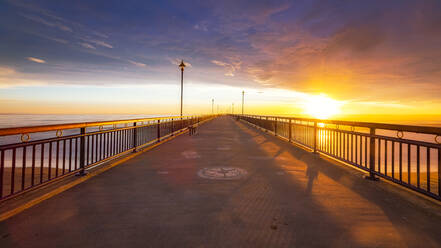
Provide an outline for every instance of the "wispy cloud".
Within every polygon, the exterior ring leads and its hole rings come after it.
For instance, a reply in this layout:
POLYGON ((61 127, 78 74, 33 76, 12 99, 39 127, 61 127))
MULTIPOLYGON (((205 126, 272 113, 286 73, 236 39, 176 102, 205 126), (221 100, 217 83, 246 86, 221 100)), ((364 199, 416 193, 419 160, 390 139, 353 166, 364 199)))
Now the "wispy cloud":
POLYGON ((193 26, 194 29, 199 30, 206 32, 208 31, 208 26, 207 22, 200 22, 202 23, 198 23, 193 26))
POLYGON ((216 65, 223 67, 227 69, 227 72, 223 75, 233 77, 236 70, 239 69, 240 69, 241 63, 241 62, 228 63, 217 60, 212 60, 211 62, 216 65))
POLYGON ((88 49, 92 49, 94 50, 97 48, 92 45, 88 43, 82 42, 80 43, 79 44, 83 47, 88 49))
POLYGON ((5 67, 0 67, 0 77, 2 77, 12 75, 15 73, 15 70, 11 69, 13 68, 5 67))
POLYGON ((20 14, 24 17, 35 22, 51 27, 55 27, 63 31, 69 32, 73 32, 72 28, 69 27, 59 22, 52 22, 42 18, 42 17, 32 15, 22 14, 20 14))
POLYGON ((133 65, 140 67, 146 67, 147 65, 143 63, 132 61, 133 60, 129 60, 127 61, 133 65))
POLYGON ((38 63, 42 63, 43 64, 47 62, 45 60, 33 57, 27 57, 27 60, 38 63))
MULTIPOLYGON (((109 36, 101 32, 96 31, 89 28, 85 26, 80 23, 71 21, 65 18, 59 16, 46 9, 40 7, 34 4, 30 4, 19 1, 13 1, 9 1, 9 3, 21 8, 25 11, 18 14, 26 19, 46 26, 55 28, 72 34, 73 43, 75 43, 75 40, 81 40, 82 43, 86 43, 90 45, 81 46, 91 49, 95 49, 99 46, 111 49, 115 47, 108 42, 101 40, 109 38, 109 36), (88 46, 91 45, 96 48, 88 46)), ((66 39, 54 38, 47 36, 45 38, 61 43, 65 44, 70 43, 66 39)), ((34 33, 33 34, 41 37, 45 37, 42 33, 38 34, 34 33)))
MULTIPOLYGON (((115 14, 114 11, 125 6, 122 2, 110 2, 107 10, 83 0, 73 3, 69 1, 59 1, 55 5, 45 1, 5 0, 17 7, 11 9, 20 15, 18 19, 12 14, 4 17, 5 22, 13 24, 16 40, 28 41, 5 44, 16 50, 1 54, 5 61, 13 61, 15 55, 27 49, 41 48, 39 56, 51 55, 51 61, 62 61, 77 67, 87 60, 90 70, 112 70, 118 73, 123 69, 147 67, 159 81, 171 75, 162 72, 171 68, 175 70, 183 58, 188 67, 192 66, 185 58, 195 65, 194 71, 200 81, 224 84, 245 84, 251 87, 274 87, 316 93, 326 92, 332 97, 342 99, 357 97, 374 101, 380 101, 421 98, 436 99, 441 88, 441 54, 440 50, 441 0, 405 1, 398 6, 392 1, 371 0, 367 2, 360 0, 349 1, 344 4, 321 0, 299 1, 295 4, 285 0, 263 1, 217 1, 209 6, 194 1, 185 22, 177 21, 186 3, 176 3, 176 8, 165 10, 161 4, 139 2, 134 6, 138 11, 115 14), (29 30, 65 46, 32 37, 29 30), (213 78, 213 71, 225 76, 213 78), (145 15, 143 10, 150 10, 153 14, 145 15), (164 19, 166 15, 178 17, 164 19), (149 27, 145 23, 155 24, 149 27), (363 14, 358 12, 363 7, 363 14)), ((51 67, 46 70, 59 75, 58 71, 51 67)), ((19 56, 25 59, 31 53, 19 56)), ((75 80, 83 80, 74 75, 75 80)))
POLYGON ((100 40, 92 39, 79 36, 77 37, 86 43, 90 43, 88 44, 92 43, 97 46, 101 46, 103 47, 110 48, 110 49, 114 47, 110 44, 104 41, 100 40))
POLYGON ((8 67, 0 66, 0 88, 8 88, 17 87, 30 86, 43 85, 47 85, 47 83, 24 74, 16 71, 16 70, 10 67, 8 67))
POLYGON ((113 46, 108 43, 104 42, 105 41, 92 40, 92 42, 96 44, 97 45, 98 45, 108 48, 113 48, 113 46))
POLYGON ((50 40, 63 44, 68 44, 69 42, 69 41, 62 39, 52 37, 46 36, 41 35, 41 37, 43 37, 50 40))
POLYGON ((394 108, 412 108, 413 106, 405 104, 398 102, 392 101, 388 102, 382 101, 347 101, 347 102, 359 104, 363 105, 380 106, 394 108))

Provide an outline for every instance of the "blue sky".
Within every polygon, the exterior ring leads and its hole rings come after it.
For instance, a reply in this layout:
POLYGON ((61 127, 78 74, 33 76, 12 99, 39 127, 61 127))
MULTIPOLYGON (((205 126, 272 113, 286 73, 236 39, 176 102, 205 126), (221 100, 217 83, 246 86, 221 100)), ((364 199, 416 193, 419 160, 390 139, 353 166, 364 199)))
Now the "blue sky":
POLYGON ((21 100, 21 106, 34 103, 71 104, 71 99, 78 99, 84 102, 107 104, 119 98, 118 104, 134 101, 147 106, 157 103, 168 108, 163 110, 172 111, 177 105, 169 103, 179 94, 177 64, 181 58, 188 63, 185 79, 195 91, 185 99, 195 106, 215 98, 225 106, 236 101, 239 105, 241 88, 251 92, 267 91, 278 100, 275 89, 293 93, 292 102, 301 94, 325 94, 344 103, 368 105, 375 102, 392 112, 397 108, 406 112, 432 112, 440 106, 441 70, 441 1, 417 0, 363 1, 359 0, 339 1, 302 0, 298 1, 132 1, 45 1, 1 0, 0 6, 0 101, 11 106, 21 100), (123 87, 125 98, 118 97, 123 87), (165 87, 159 90, 157 85, 165 87))

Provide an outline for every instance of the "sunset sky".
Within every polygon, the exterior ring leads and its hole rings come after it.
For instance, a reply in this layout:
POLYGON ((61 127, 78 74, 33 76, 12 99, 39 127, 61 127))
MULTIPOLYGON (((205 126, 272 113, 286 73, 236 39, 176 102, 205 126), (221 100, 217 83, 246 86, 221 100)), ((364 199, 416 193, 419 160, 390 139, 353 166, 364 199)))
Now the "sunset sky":
POLYGON ((0 113, 129 114, 176 114, 179 110, 179 71, 177 65, 181 59, 188 63, 184 77, 184 114, 211 112, 211 99, 215 98, 215 110, 230 111, 233 103, 235 113, 240 111, 241 93, 245 89, 246 113, 302 115, 329 105, 340 110, 333 117, 348 115, 403 115, 417 118, 421 115, 441 115, 441 0, 380 0, 336 0, 260 1, 256 0, 194 1, 121 1, 105 0, 48 1, 0 0, 0 113))

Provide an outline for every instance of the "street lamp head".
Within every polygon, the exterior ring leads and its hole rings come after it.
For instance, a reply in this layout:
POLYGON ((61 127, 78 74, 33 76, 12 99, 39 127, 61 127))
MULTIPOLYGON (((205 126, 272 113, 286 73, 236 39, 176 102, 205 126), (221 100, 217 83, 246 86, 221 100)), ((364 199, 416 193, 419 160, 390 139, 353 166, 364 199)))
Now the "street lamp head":
POLYGON ((180 67, 182 71, 183 71, 186 65, 184 63, 182 59, 180 64, 179 65, 179 69, 180 67))

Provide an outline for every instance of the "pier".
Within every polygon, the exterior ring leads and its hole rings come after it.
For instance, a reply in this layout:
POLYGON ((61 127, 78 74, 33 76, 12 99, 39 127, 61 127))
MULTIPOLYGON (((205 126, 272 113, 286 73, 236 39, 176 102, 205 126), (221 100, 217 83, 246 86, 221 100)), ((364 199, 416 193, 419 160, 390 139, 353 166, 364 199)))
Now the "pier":
MULTIPOLYGON (((0 247, 7 247, 352 247, 441 247, 441 208, 437 199, 385 180, 365 180, 365 176, 370 174, 357 167, 342 163, 323 153, 315 153, 294 142, 295 137, 291 133, 291 142, 271 131, 260 129, 243 118, 231 116, 221 116, 200 121, 193 136, 183 131, 175 133, 163 143, 143 153, 140 147, 133 157, 113 167, 112 162, 95 167, 96 172, 107 167, 111 168, 95 174, 93 169, 84 177, 71 176, 69 184, 88 176, 84 181, 62 192, 56 194, 0 222, 0 247)), ((10 201, 28 197, 26 192, 4 202, 3 207, 10 201)))

